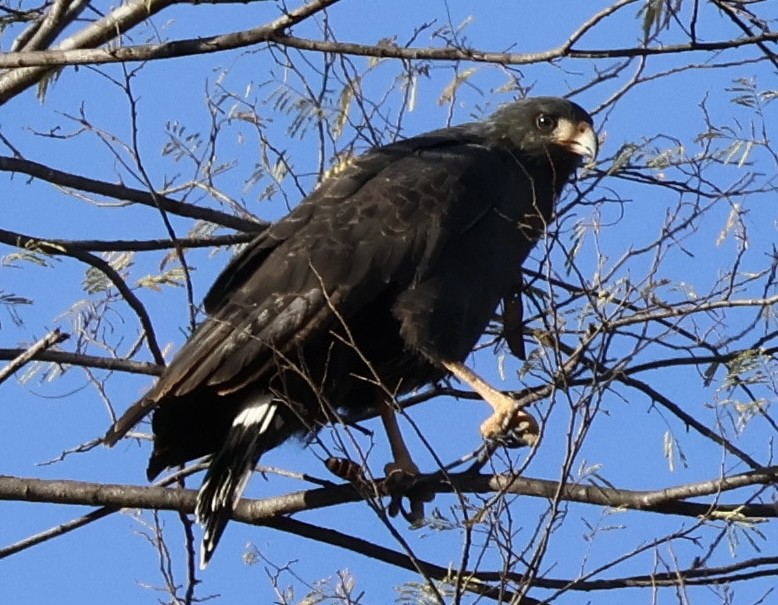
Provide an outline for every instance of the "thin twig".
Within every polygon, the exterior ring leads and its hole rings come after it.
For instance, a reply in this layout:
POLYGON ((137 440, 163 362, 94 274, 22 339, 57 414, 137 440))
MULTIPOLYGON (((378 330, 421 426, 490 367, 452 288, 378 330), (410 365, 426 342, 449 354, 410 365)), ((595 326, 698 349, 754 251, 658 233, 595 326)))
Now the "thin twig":
POLYGON ((54 329, 44 337, 40 339, 25 351, 12 360, 4 368, 0 369, 0 385, 15 372, 32 360, 43 351, 52 347, 68 339, 70 335, 62 332, 58 329, 54 329))

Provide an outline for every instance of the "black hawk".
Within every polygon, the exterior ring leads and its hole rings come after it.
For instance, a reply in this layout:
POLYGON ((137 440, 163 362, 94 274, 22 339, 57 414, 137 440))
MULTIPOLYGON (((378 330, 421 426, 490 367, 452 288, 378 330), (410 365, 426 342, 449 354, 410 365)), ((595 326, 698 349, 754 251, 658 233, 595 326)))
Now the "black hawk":
POLYGON ((111 428, 105 440, 111 446, 153 408, 154 445, 147 472, 150 481, 164 469, 208 454, 211 461, 199 493, 196 515, 205 528, 201 564, 206 565, 260 455, 295 435, 310 434, 328 422, 373 411, 381 415, 395 460, 386 471, 419 472, 401 438, 393 410, 394 397, 452 374, 475 389, 495 410, 481 428, 484 438, 496 438, 506 431, 519 432, 528 443, 539 435, 536 421, 463 365, 502 300, 520 285, 520 267, 551 218, 555 201, 583 158, 594 158, 598 147, 590 116, 579 106, 561 98, 537 97, 508 104, 483 121, 438 130, 370 150, 327 178, 288 215, 256 237, 224 270, 203 301, 207 318, 173 359, 154 387, 111 428))

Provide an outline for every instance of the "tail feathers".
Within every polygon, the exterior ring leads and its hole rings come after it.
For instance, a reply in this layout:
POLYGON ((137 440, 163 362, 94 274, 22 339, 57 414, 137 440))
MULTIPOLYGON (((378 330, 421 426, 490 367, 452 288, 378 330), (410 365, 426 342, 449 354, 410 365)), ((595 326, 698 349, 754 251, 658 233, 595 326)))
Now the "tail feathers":
POLYGON ((204 528, 200 565, 201 569, 205 568, 210 560, 233 511, 240 499, 254 467, 262 453, 277 443, 275 438, 284 423, 277 411, 279 402, 266 394, 247 403, 235 418, 223 444, 212 460, 199 493, 195 512, 197 520, 204 528))

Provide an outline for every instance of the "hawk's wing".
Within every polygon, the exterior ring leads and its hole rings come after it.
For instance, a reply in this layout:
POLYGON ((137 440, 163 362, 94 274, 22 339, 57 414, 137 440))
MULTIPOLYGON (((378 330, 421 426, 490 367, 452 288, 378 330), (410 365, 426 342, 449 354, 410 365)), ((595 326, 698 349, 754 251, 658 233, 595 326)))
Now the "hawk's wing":
POLYGON ((329 177, 288 216, 266 230, 233 259, 205 297, 206 319, 178 353, 150 392, 126 412, 105 438, 112 445, 154 406, 163 405, 167 397, 180 397, 204 387, 223 395, 240 389, 262 377, 284 353, 349 316, 381 294, 389 284, 405 287, 423 278, 433 267, 447 241, 471 228, 515 183, 515 161, 498 148, 486 145, 478 135, 478 125, 466 125, 403 141, 366 153, 341 172, 329 177))

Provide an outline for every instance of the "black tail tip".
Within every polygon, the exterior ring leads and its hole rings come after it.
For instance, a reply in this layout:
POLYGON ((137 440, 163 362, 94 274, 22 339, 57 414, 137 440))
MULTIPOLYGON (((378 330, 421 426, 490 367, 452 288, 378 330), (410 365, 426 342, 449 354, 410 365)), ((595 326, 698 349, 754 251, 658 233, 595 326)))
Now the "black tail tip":
POLYGON ((215 544, 209 544, 204 539, 201 545, 199 566, 201 570, 205 570, 209 564, 214 553, 215 549, 215 544))
POLYGON ((200 569, 203 570, 208 566, 219 542, 229 519, 229 515, 225 510, 211 512, 205 519, 200 518, 198 521, 204 528, 204 533, 201 545, 200 554, 200 569))

